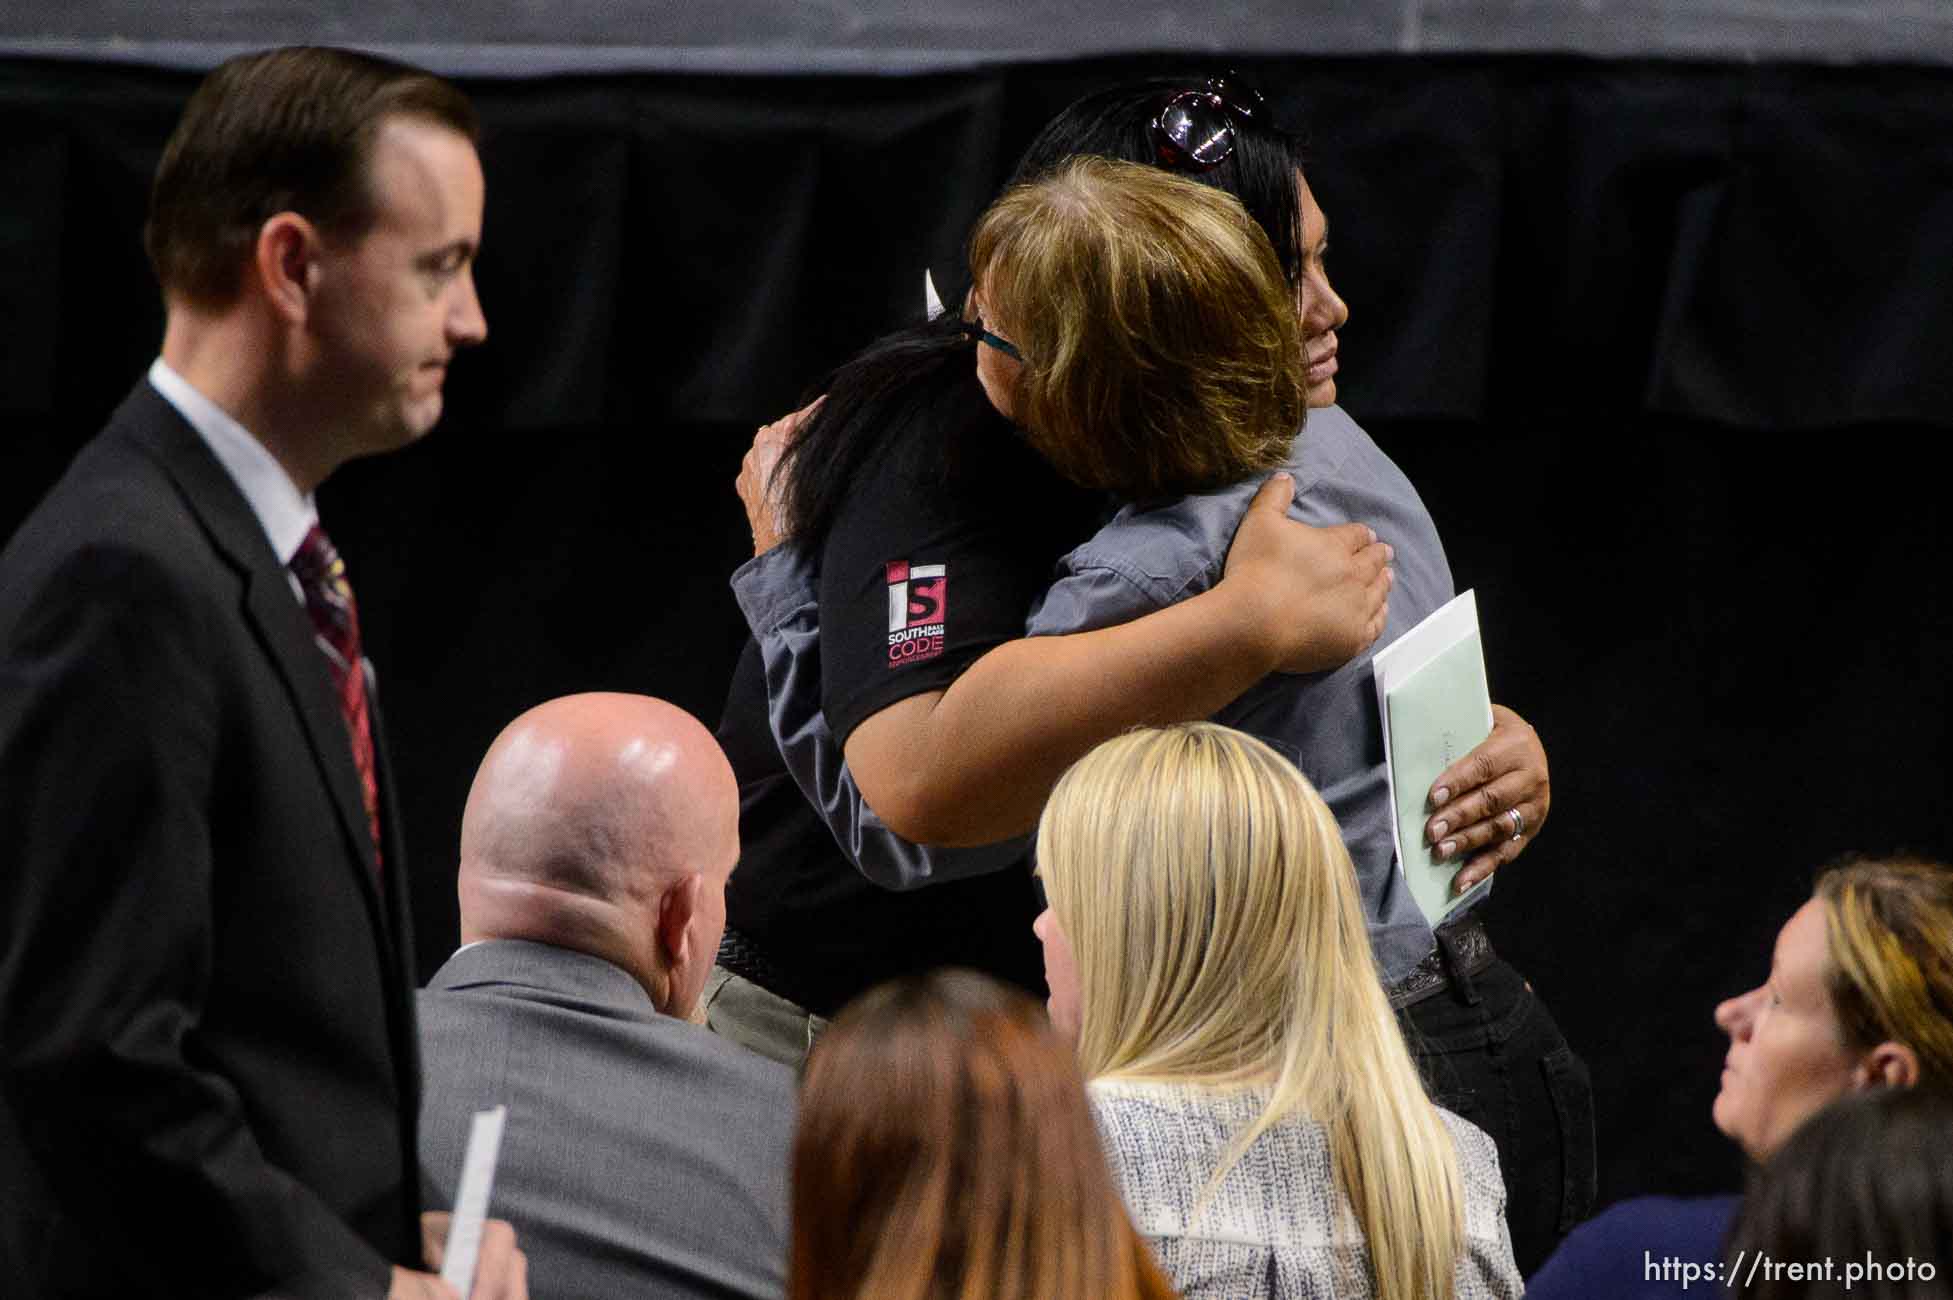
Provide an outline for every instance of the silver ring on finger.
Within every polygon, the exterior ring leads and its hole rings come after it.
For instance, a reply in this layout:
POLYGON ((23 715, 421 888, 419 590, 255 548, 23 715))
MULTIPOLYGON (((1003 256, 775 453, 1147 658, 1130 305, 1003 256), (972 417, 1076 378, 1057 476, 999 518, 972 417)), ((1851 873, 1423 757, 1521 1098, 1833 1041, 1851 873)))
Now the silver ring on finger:
POLYGON ((1511 819, 1512 829, 1510 840, 1517 841, 1524 836, 1525 824, 1523 816, 1518 808, 1514 807, 1508 810, 1506 815, 1511 819))

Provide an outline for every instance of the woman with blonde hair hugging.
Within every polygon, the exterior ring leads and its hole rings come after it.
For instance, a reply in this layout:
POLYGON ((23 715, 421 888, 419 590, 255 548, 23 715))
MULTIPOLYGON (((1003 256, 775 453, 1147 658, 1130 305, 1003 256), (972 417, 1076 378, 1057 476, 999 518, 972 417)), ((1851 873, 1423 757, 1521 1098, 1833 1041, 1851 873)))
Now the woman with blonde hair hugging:
POLYGON ((788 1300, 1173 1300, 1173 1293, 1137 1235, 1112 1185, 1070 1051, 1029 996, 970 970, 943 970, 882 984, 851 1003, 813 1049, 804 1085, 794 1150, 788 1300))
POLYGON ((1211 723, 1135 731, 1098 746, 1060 779, 1038 825, 1037 856, 1050 905, 1034 927, 1044 947, 1053 1025, 1073 1036, 1111 1163, 1139 1231, 1153 1241, 1170 1277, 1188 1297, 1375 1296, 1388 1300, 1519 1295, 1522 1289, 1504 1219, 1504 1195, 1494 1145, 1480 1130, 1429 1102, 1376 974, 1347 852, 1332 814, 1294 765, 1259 740, 1211 723))

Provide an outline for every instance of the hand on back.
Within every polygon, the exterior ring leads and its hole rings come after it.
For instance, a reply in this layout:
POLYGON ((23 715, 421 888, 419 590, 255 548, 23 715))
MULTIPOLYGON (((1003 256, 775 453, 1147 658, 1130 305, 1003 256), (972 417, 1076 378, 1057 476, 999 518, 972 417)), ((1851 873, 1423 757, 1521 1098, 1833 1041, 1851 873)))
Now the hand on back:
POLYGON ((776 479, 779 461, 791 447, 805 421, 815 412, 822 399, 816 399, 813 403, 758 429, 742 464, 735 486, 746 513, 753 539, 754 556, 762 555, 786 539, 788 531, 783 494, 784 484, 776 479))
POLYGON ((1226 558, 1223 585, 1231 585, 1248 605, 1250 616, 1264 638, 1271 662, 1282 672, 1306 673, 1339 668, 1374 642, 1383 630, 1393 575, 1389 566, 1393 549, 1362 523, 1319 528, 1288 518, 1286 512, 1293 495, 1293 479, 1278 473, 1260 488, 1241 522, 1226 558))

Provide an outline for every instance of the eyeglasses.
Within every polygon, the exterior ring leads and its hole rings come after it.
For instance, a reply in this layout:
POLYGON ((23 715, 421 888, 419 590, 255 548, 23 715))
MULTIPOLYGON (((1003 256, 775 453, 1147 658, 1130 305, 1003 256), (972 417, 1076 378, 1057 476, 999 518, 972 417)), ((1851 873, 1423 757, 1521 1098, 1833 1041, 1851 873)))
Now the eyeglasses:
POLYGON ((986 328, 980 320, 966 320, 963 324, 963 330, 979 343, 987 345, 1021 363, 1023 359, 1021 352, 1014 344, 986 328))
POLYGON ((1202 88, 1178 92, 1168 97, 1150 124, 1158 162, 1164 167, 1200 173, 1211 169, 1230 158, 1236 143, 1237 123, 1265 123, 1268 113, 1265 97, 1234 73, 1207 79, 1202 88))

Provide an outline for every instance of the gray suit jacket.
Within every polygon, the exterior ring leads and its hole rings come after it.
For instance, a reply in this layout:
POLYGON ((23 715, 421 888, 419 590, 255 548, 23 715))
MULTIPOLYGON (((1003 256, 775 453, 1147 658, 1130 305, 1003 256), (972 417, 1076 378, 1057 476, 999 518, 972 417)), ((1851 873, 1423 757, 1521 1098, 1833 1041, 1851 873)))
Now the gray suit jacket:
POLYGON ((777 1297, 783 1290, 787 1229, 787 1169, 795 1115, 793 1073, 698 1027, 660 1014, 631 975, 601 959, 549 945, 498 939, 456 952, 419 996, 425 1072, 421 1154, 427 1175, 451 1197, 456 1188, 473 1111, 504 1102, 509 1109, 490 1212, 513 1223, 528 1259, 530 1290, 540 1300, 601 1300, 606 1297, 777 1297))

